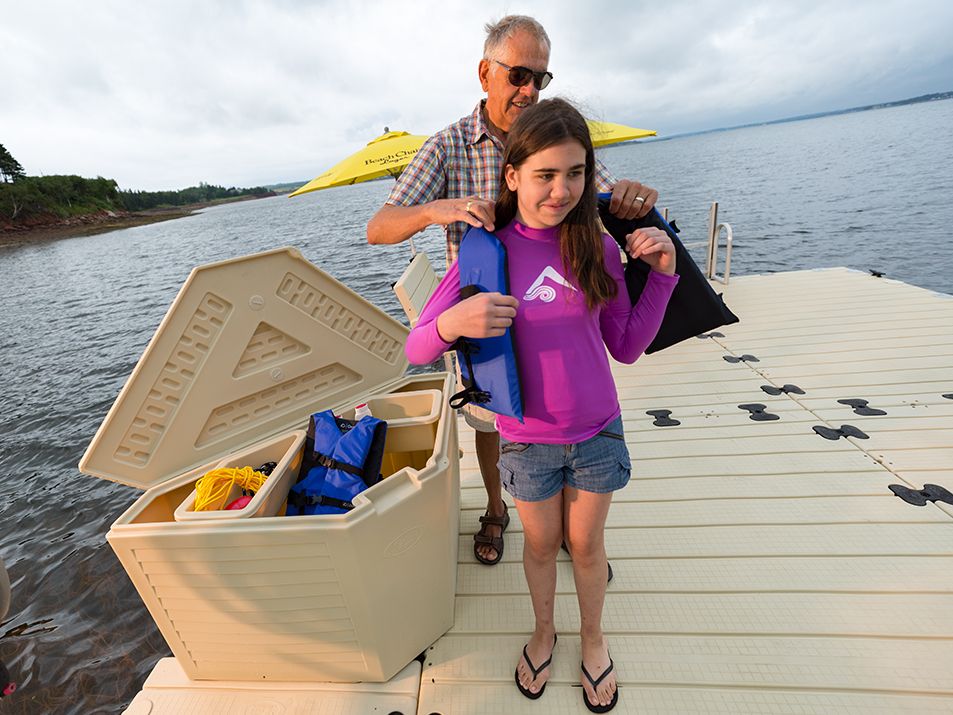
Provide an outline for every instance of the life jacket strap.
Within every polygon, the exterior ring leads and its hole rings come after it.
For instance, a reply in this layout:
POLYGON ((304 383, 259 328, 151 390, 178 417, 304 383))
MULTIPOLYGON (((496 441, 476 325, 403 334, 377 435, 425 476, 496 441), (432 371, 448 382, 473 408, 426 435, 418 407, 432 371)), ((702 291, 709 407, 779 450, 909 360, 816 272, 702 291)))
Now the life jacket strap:
POLYGON ((353 465, 338 461, 326 455, 316 452, 314 454, 314 464, 317 465, 346 472, 359 477, 363 480, 364 476, 364 470, 353 465))
MULTIPOLYGON (((458 409, 470 403, 479 404, 489 402, 491 398, 490 393, 479 389, 474 381, 461 377, 465 388, 450 397, 449 404, 452 409, 458 409)), ((463 356, 470 375, 474 375, 470 355, 479 352, 479 344, 461 337, 455 344, 456 349, 463 356)))
POLYGON ((353 502, 339 499, 323 495, 306 495, 292 490, 289 494, 288 499, 288 503, 292 506, 300 510, 309 506, 329 506, 348 511, 354 508, 353 502))
POLYGON ((449 403, 452 409, 459 409, 466 405, 471 403, 479 405, 490 401, 490 393, 476 389, 476 387, 471 385, 458 392, 451 396, 449 403))
MULTIPOLYGON (((475 355, 480 353, 480 344, 474 340, 469 339, 465 337, 459 337, 449 348, 450 350, 454 350, 466 355, 475 355)), ((467 366, 470 367, 469 361, 467 366)))

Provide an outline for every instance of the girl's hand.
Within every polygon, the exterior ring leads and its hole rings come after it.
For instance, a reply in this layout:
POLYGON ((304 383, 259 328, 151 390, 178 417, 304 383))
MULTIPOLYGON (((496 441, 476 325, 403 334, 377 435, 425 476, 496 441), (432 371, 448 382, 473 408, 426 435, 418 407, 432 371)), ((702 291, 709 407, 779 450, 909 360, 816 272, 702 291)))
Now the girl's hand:
POLYGON ((635 231, 626 238, 626 252, 633 258, 642 259, 654 270, 669 275, 675 275, 675 247, 669 235, 660 229, 652 227, 647 227, 635 231))
POLYGON ((512 324, 519 302, 515 297, 496 293, 479 293, 460 302, 439 315, 436 322, 439 336, 447 343, 452 343, 462 336, 470 338, 484 338, 501 336, 512 324))

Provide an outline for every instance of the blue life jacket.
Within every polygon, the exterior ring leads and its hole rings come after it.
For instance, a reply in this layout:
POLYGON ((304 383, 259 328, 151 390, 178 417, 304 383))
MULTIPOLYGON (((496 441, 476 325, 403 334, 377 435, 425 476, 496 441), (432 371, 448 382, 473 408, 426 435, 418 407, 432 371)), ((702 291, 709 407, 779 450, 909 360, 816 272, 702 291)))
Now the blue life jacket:
POLYGON ((305 447, 305 456, 300 473, 306 475, 290 490, 286 515, 342 514, 353 508, 352 497, 379 482, 386 432, 386 422, 369 416, 357 421, 335 417, 330 410, 312 415, 305 447))
MULTIPOLYGON (((523 422, 523 412, 520 382, 517 367, 515 344, 511 325, 502 336, 478 339, 462 337, 454 345, 460 365, 464 389, 450 398, 450 405, 455 409, 471 403, 498 414, 513 417, 523 422)), ((460 297, 465 299, 479 292, 494 292, 510 295, 506 248, 496 236, 480 227, 470 227, 462 239, 457 259, 460 279, 460 297)))

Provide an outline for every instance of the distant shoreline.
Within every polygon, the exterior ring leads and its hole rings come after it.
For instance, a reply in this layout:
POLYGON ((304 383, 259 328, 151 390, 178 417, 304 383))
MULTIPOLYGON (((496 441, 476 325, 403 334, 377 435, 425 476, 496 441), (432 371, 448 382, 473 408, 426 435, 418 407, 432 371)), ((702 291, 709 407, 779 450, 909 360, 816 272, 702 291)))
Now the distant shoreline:
POLYGON ((624 143, 647 143, 734 130, 793 122, 826 117, 915 104, 953 99, 953 91, 934 93, 908 99, 862 106, 846 109, 836 110, 748 124, 697 131, 668 136, 647 138, 624 143))
POLYGON ((30 243, 52 239, 61 239, 95 235, 117 230, 187 217, 204 208, 217 205, 269 197, 276 194, 272 193, 265 195, 249 196, 219 201, 194 204, 186 206, 147 210, 139 212, 119 211, 115 212, 103 210, 95 213, 59 219, 29 226, 8 227, 0 231, 0 246, 30 243))

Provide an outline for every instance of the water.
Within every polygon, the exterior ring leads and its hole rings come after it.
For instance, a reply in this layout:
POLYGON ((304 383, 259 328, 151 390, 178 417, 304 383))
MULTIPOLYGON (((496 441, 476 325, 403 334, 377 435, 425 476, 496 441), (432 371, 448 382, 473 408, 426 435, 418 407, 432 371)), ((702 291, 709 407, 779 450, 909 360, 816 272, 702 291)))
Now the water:
POLYGON ((948 294, 953 293, 953 257, 948 228, 953 217, 953 143, 947 138, 953 117, 953 102, 942 101, 694 136, 630 147, 610 148, 602 157, 618 176, 634 177, 660 190, 659 206, 668 206, 684 235, 693 240, 705 240, 710 201, 719 201, 719 220, 729 222, 735 236, 730 273, 741 274, 837 266, 879 271, 892 278, 948 294))
MULTIPOLYGON (((407 245, 371 248, 363 238, 366 221, 386 198, 390 182, 375 182, 310 194, 219 206, 188 218, 90 237, 0 248, 0 464, 5 498, 0 502, 1 554, 11 575, 14 603, 0 630, 0 655, 21 687, 0 705, 4 713, 121 713, 158 659, 170 653, 104 538, 111 523, 135 500, 139 491, 79 474, 76 464, 193 266, 289 245, 400 320, 404 316, 390 288, 410 259, 407 245)), ((953 294, 953 245, 947 233, 953 222, 953 145, 945 136, 953 122, 953 100, 605 149, 600 156, 618 176, 636 178, 661 189, 660 206, 669 206, 687 241, 704 238, 710 201, 720 201, 720 218, 732 225, 736 243, 732 258, 732 275, 840 265, 874 271, 939 292, 953 294)), ((433 227, 414 240, 440 266, 444 257, 442 231, 433 227)))

